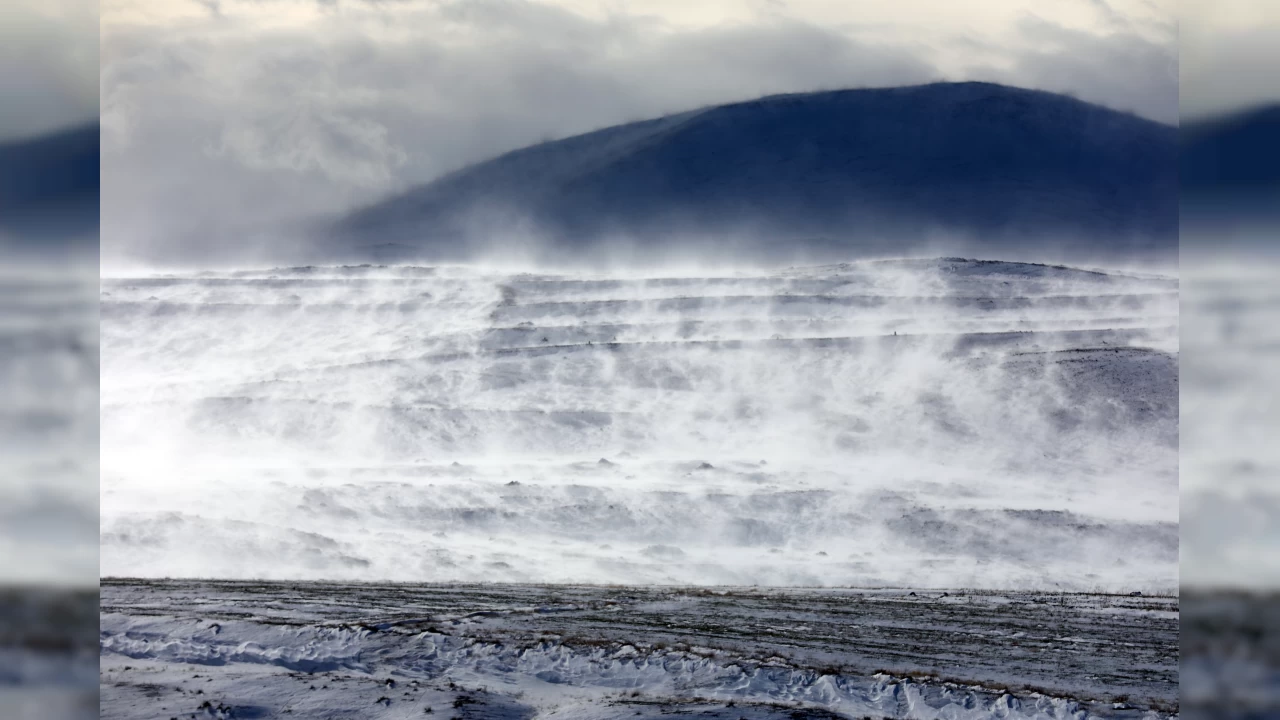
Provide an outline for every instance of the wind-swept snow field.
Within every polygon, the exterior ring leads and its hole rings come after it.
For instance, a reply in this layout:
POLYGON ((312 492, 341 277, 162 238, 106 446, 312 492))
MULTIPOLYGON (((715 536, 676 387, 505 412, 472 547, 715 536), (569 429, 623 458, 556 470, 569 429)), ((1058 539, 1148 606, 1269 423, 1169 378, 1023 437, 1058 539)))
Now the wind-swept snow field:
POLYGON ((88 270, 61 266, 54 270, 45 265, 15 261, 0 271, 0 416, 0 586, 83 586, 93 584, 97 567, 96 545, 100 367, 96 264, 88 270))
POLYGON ((1275 283, 1280 263, 1272 253, 1223 254, 1216 245, 1198 237, 1189 257, 1181 322, 1187 353, 1183 360, 1187 379, 1182 395, 1181 469, 1183 554, 1181 568, 1184 585, 1181 665, 1182 717, 1215 719, 1273 717, 1280 713, 1280 564, 1280 536, 1274 531, 1280 518, 1280 496, 1276 482, 1280 459, 1274 438, 1280 425, 1280 296, 1275 283))
POLYGON ((878 262, 711 276, 508 274, 450 267, 307 268, 103 279, 102 300, 102 572, 108 576, 382 580, 1011 588, 1084 591, 1171 591, 1177 586, 1177 282, 1172 279, 1009 263, 923 260, 878 262))
POLYGON ((667 702, 713 717, 1069 717, 1176 713, 1177 600, 1178 564, 1178 281, 1174 276, 948 258, 880 261, 759 271, 525 273, 466 266, 313 267, 113 276, 102 279, 102 575, 145 579, 103 584, 102 680, 104 717, 176 716, 233 708, 236 717, 420 716, 427 704, 449 717, 609 718, 658 715, 667 702), (215 585, 153 581, 164 577, 286 581, 215 585), (333 584, 391 581, 444 586, 333 584))
POLYGON ((1178 696, 1178 619, 1176 598, 1018 593, 909 593, 905 591, 790 590, 478 585, 407 585, 170 581, 107 581, 102 587, 102 693, 104 718, 161 717, 409 717, 602 719, 691 715, 710 718, 1010 718, 1165 717, 1176 712, 1178 696))
POLYGON ((5 257, 0 272, 0 716, 8 720, 74 720, 97 717, 96 673, 97 549, 98 332, 96 264, 87 271, 62 259, 55 272, 46 264, 5 257))

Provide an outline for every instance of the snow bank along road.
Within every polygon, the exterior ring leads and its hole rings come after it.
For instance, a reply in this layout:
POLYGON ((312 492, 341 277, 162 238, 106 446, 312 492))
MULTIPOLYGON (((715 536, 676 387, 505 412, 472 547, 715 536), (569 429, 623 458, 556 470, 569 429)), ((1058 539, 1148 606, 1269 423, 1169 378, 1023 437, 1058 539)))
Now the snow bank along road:
POLYGON ((581 720, 689 715, 713 718, 1010 718, 1167 717, 1178 713, 1178 602, 1176 598, 1030 593, 662 588, 510 585, 392 585, 297 582, 104 580, 101 605, 102 718, 298 717, 577 718, 581 720))
POLYGON ((1171 591, 1177 584, 1177 279, 1004 262, 932 258, 732 273, 514 273, 470 267, 317 267, 106 277, 102 284, 102 572, 115 576, 836 586, 968 587, 1130 592, 1171 591))

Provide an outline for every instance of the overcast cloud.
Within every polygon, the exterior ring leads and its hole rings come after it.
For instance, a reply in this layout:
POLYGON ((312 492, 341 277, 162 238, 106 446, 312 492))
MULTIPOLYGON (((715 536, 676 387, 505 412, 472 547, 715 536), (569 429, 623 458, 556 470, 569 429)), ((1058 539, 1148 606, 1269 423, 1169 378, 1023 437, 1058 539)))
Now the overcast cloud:
POLYGON ((978 79, 1059 91, 1166 122, 1178 118, 1177 28, 1165 6, 1146 0, 990 0, 982 4, 929 0, 875 1, 623 2, 496 0, 104 0, 102 8, 103 256, 150 252, 149 248, 245 231, 351 208, 510 149, 631 120, 781 92, 978 79))
POLYGON ((98 112, 98 0, 2 0, 0 4, 0 141, 13 140, 39 135, 92 121, 98 112))
POLYGON ((1181 107, 1184 118, 1213 115, 1280 100, 1280 74, 1275 71, 1280 65, 1280 3, 1255 0, 1184 0, 1180 11, 1184 17, 1179 48, 1182 59, 1181 88, 1181 107))

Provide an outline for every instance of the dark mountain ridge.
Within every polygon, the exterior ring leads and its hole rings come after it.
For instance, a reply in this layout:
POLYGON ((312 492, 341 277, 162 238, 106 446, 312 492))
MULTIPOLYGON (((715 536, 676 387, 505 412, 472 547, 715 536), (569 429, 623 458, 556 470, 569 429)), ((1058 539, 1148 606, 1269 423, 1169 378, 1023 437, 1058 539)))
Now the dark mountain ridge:
POLYGON ((100 131, 98 123, 94 122, 32 138, 0 143, 0 234, 28 251, 59 250, 70 244, 96 244, 100 209, 100 131))
POLYGON ((808 248, 818 256, 857 257, 940 248, 991 254, 1014 249, 1056 247, 1062 256, 1137 255, 1176 252, 1178 225, 1178 129, 1060 95, 983 83, 941 83, 910 87, 847 90, 774 96, 622 125, 517 150, 455 172, 344 217, 329 229, 327 246, 357 256, 362 248, 433 259, 461 258, 515 239, 557 253, 583 253, 619 241, 652 250, 687 249, 691 244, 767 255, 808 248))
MULTIPOLYGON (((1198 238, 1206 232, 1215 237, 1225 230, 1230 234, 1233 228, 1259 228, 1265 230, 1280 226, 1280 104, 1254 108, 1184 124, 1180 139, 1180 165, 1182 213, 1183 222, 1198 238)), ((1262 232, 1257 238, 1265 241, 1275 235, 1271 232, 1262 232)))

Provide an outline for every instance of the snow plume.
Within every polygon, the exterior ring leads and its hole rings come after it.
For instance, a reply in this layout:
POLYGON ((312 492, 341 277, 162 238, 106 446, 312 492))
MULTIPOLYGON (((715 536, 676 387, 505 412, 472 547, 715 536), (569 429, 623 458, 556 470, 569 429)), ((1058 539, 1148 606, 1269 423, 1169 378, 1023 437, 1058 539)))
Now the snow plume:
POLYGON ((880 585, 1169 590, 1177 583, 1177 279, 1026 264, 943 259, 880 261, 768 271, 523 273, 472 266, 309 267, 113 277, 103 280, 103 399, 102 570, 106 575, 799 585, 880 585))

